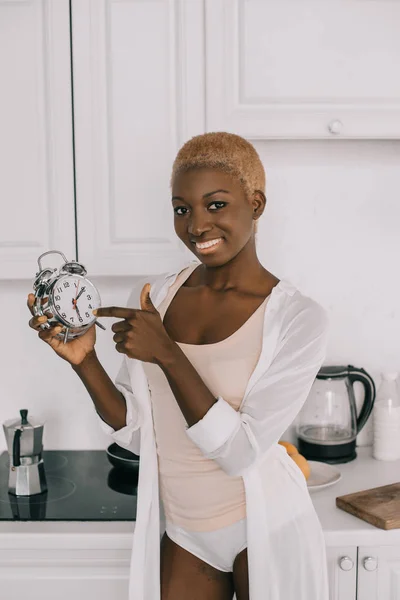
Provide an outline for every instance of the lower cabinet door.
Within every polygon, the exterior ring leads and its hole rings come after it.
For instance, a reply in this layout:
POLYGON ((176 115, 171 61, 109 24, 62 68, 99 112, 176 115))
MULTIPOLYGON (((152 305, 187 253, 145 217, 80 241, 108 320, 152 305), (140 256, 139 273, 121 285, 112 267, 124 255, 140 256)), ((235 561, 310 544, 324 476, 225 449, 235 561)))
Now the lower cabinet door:
POLYGON ((363 546, 359 547, 358 558, 358 589, 357 600, 400 600, 400 547, 398 546, 363 546))
POLYGON ((54 550, 51 556, 49 551, 40 550, 31 550, 29 557, 26 552, 19 558, 15 556, 0 556, 0 600, 25 600, 29 598, 41 600, 128 600, 129 586, 130 550, 117 549, 93 549, 83 552, 76 549, 72 550, 54 550))
POLYGON ((342 546, 338 547, 326 547, 327 556, 329 583, 329 600, 356 600, 357 563, 357 546, 349 546, 347 547, 342 546))
POLYGON ((129 596, 128 591, 129 586, 127 578, 119 578, 99 579, 89 574, 85 577, 80 576, 76 577, 72 574, 65 578, 58 578, 54 579, 50 577, 26 579, 10 582, 2 582, 1 594, 6 594, 1 596, 5 600, 25 600, 29 598, 44 600, 86 600, 90 599, 101 600, 127 600, 129 596))

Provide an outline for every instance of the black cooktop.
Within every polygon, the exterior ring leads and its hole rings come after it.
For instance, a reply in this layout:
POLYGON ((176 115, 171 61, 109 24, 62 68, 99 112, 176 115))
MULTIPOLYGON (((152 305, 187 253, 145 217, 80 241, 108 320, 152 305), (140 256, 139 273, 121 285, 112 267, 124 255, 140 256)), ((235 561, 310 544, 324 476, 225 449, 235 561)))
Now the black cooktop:
POLYGON ((32 496, 16 496, 8 493, 9 457, 7 452, 0 454, 0 521, 16 520, 81 521, 131 521, 136 519, 137 490, 138 474, 112 467, 108 460, 106 452, 102 450, 56 450, 42 452, 48 491, 32 496))

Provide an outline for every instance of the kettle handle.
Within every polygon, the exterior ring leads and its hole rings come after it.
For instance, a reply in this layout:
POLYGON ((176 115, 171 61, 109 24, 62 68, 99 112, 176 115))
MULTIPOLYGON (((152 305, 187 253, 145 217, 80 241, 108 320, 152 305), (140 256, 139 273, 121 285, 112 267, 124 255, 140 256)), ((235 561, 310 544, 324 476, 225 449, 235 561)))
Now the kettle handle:
POLYGON ((358 369, 351 365, 348 365, 349 372, 348 376, 351 383, 358 381, 363 385, 365 394, 364 401, 357 419, 357 434, 360 432, 370 415, 374 404, 376 393, 375 383, 370 375, 362 368, 358 369))
POLYGON ((20 454, 20 440, 22 432, 22 430, 17 428, 15 431, 13 441, 13 467, 17 467, 21 465, 20 454))

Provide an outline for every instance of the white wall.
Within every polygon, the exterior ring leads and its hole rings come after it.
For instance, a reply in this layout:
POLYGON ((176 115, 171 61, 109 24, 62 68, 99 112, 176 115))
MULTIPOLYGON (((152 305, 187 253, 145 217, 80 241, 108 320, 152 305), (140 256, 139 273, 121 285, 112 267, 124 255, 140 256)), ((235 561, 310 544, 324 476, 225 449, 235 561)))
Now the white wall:
MULTIPOLYGON (((379 382, 379 374, 383 369, 400 370, 400 142, 335 140, 327 142, 303 141, 256 142, 267 173, 267 208, 259 224, 258 249, 261 262, 277 276, 287 278, 327 308, 331 317, 330 343, 326 363, 362 366, 379 382)), ((110 442, 100 429, 87 392, 68 364, 56 357, 28 326, 29 314, 26 304, 26 296, 32 289, 32 281, 0 281, 0 308, 2 316, 0 399, 0 421, 19 416, 19 409, 26 408, 34 415, 46 421, 44 441, 45 449, 105 448, 110 442)), ((103 304, 126 304, 133 278, 93 278, 101 293, 103 304)), ((107 320, 108 331, 98 331, 98 354, 110 376, 115 377, 122 356, 115 351, 110 328, 112 322, 107 320)), ((366 444, 368 431, 366 427, 359 441, 366 444)), ((0 451, 5 449, 5 439, 0 432, 0 451)), ((33 280, 37 265, 32 265, 33 280)))

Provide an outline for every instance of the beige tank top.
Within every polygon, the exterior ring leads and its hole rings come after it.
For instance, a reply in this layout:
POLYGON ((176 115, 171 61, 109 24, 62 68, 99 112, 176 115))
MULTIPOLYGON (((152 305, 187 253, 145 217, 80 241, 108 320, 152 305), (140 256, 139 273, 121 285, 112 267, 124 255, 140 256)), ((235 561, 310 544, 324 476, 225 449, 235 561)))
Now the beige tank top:
MULTIPOLYGON (((157 364, 143 362, 144 369, 149 382, 158 459, 160 492, 167 521, 191 531, 210 531, 233 524, 246 516, 245 490, 242 478, 227 475, 214 460, 206 458, 186 434, 187 423, 177 403, 164 374, 157 364)), ((222 396, 235 410, 239 409, 248 381, 257 363, 261 349, 264 314, 269 295, 243 325, 229 337, 217 343, 200 345, 177 343, 215 397, 222 396)), ((189 276, 189 267, 181 272, 158 308, 162 320, 169 305, 178 289, 189 276)))

